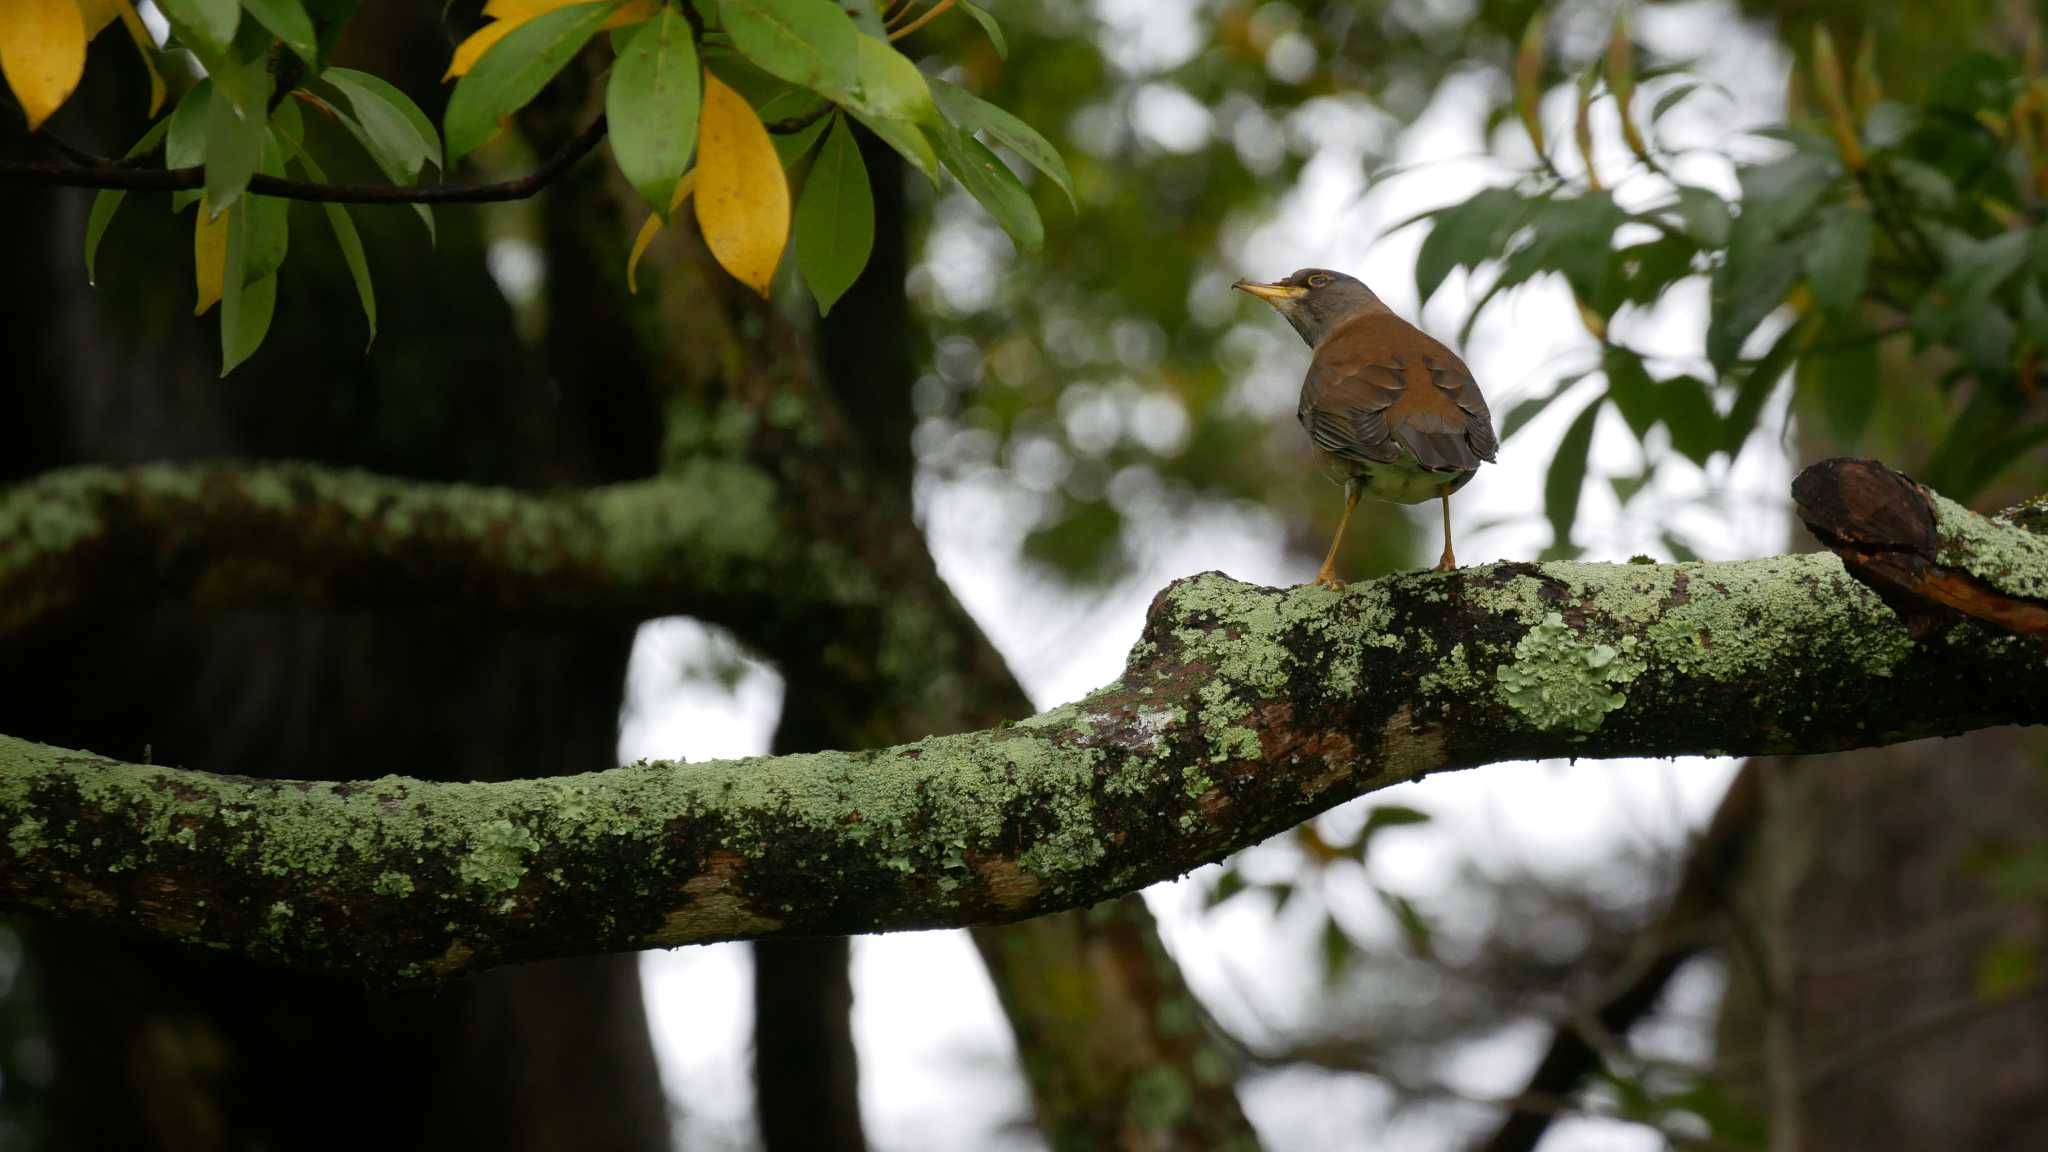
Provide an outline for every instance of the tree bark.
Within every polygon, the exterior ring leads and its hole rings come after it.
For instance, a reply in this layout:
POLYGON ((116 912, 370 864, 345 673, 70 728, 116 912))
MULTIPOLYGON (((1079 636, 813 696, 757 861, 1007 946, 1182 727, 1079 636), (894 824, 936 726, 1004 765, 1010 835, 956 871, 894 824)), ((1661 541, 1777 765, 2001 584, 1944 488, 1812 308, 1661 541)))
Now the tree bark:
POLYGON ((388 777, 345 785, 269 782, 121 763, 15 740, 0 743, 0 819, 17 865, 0 874, 0 901, 372 981, 427 981, 509 960, 721 939, 1003 922, 1092 903, 1209 862, 1362 793, 1447 768, 1542 757, 1824 751, 2048 719, 2048 669, 2033 638, 1988 634, 1973 623, 1920 642, 1830 554, 1716 565, 1513 564, 1391 577, 1340 593, 1259 589, 1212 575, 1183 580, 1162 593, 1122 680, 1084 700, 1016 725, 864 753, 828 753, 694 765, 642 764, 572 779, 449 784, 388 777))
MULTIPOLYGON (((88 287, 78 255, 88 194, 0 190, 12 285, 0 327, 12 366, 0 399, 0 470, 9 480, 78 462, 286 455, 419 478, 510 484, 606 482, 630 448, 533 370, 486 268, 476 218, 445 213, 435 258, 396 276, 389 257, 424 241, 413 218, 359 213, 384 312, 378 344, 365 356, 350 280, 317 215, 296 221, 291 267, 281 282, 277 323, 263 352, 228 380, 219 380, 214 325, 190 317, 190 215, 167 217, 158 198, 131 197, 100 250, 100 288, 88 287), (467 338, 448 340, 446 315, 462 316, 467 338)), ((596 957, 525 966, 429 995, 392 995, 200 951, 121 939, 80 924, 25 924, 37 1015, 55 1054, 38 1136, 51 1148, 666 1147, 670 1132, 631 957, 596 957)), ((366 755, 392 755, 420 776, 534 775, 611 756, 629 621, 511 626, 483 610, 386 620, 288 597, 213 611, 180 588, 131 586, 73 612, 20 620, 0 644, 0 726, 22 736, 207 762, 248 775, 343 776, 366 755)), ((143 93, 115 86, 84 89, 57 128, 118 153, 138 132, 143 93)), ((93 75, 136 80, 131 46, 105 35, 94 44, 93 75)), ((434 46, 411 26, 372 46, 382 54, 434 46)), ((408 89, 432 93, 442 60, 422 60, 426 75, 408 89)), ((417 73, 386 56, 370 67, 401 79, 417 73)), ((5 540, 47 540, 36 526, 16 523, 5 540)))

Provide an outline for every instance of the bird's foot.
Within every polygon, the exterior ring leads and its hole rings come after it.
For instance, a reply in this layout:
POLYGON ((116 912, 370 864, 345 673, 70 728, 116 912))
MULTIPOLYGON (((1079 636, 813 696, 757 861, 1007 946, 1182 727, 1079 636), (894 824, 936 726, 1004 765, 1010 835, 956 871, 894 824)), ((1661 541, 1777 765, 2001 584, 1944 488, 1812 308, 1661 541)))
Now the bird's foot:
POLYGON ((1456 570, 1457 566, 1453 552, 1447 548, 1443 553, 1439 561, 1433 570, 1439 572, 1448 572, 1456 570))
POLYGON ((1331 569, 1325 568, 1319 572, 1314 581, 1308 586, 1340 591, 1346 587, 1345 582, 1337 577, 1331 569))

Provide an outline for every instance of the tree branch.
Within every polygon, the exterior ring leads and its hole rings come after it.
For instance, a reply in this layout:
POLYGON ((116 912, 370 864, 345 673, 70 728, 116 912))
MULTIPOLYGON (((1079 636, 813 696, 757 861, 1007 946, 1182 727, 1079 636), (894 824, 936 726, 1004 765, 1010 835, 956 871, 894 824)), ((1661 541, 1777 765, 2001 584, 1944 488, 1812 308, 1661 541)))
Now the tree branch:
MULTIPOLYGON (((359 185, 318 183, 257 173, 250 178, 247 190, 254 195, 313 202, 376 204, 455 203, 471 204, 523 200, 537 194, 589 153, 606 134, 606 120, 600 115, 524 177, 480 185, 359 185)), ((204 184, 204 166, 165 169, 126 167, 109 160, 99 164, 55 163, 35 161, 0 161, 0 182, 31 185, 143 191, 175 191, 201 188, 204 184)))
POLYGON ((516 614, 630 620, 713 609, 757 608, 768 598, 785 610, 842 608, 833 586, 777 542, 780 519, 771 480, 743 462, 693 461, 660 478, 551 493, 408 480, 298 463, 159 464, 120 469, 87 466, 52 472, 0 492, 0 613, 0 638, 14 634, 60 609, 101 604, 125 592, 190 596, 203 602, 247 607, 275 603, 429 611, 459 605, 516 614))
POLYGON ((1007 921, 1092 903, 1211 862, 1349 798, 1440 770, 1539 757, 1820 752, 2048 719, 2048 666, 2031 640, 1960 626, 1936 641, 1915 642, 1888 609, 1826 553, 1732 563, 1675 565, 1511 564, 1391 577, 1337 592, 1255 588, 1212 573, 1177 582, 1159 595, 1122 680, 1084 700, 1014 725, 862 753, 826 753, 687 765, 647 763, 579 777, 452 785, 385 776, 349 784, 255 780, 125 763, 15 740, 0 740, 0 819, 10 863, 0 871, 0 907, 34 909, 375 982, 430 980, 488 965, 551 956, 784 934, 860 932, 1007 921))

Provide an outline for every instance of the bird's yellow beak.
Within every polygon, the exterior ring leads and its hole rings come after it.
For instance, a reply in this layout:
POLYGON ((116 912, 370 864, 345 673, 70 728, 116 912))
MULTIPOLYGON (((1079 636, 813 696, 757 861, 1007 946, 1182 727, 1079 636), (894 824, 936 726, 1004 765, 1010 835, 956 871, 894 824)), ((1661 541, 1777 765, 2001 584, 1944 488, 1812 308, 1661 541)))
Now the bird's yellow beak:
POLYGON ((1262 283, 1239 279, 1232 287, 1275 305, 1296 299, 1306 294, 1307 289, 1300 286, 1281 283, 1262 283))

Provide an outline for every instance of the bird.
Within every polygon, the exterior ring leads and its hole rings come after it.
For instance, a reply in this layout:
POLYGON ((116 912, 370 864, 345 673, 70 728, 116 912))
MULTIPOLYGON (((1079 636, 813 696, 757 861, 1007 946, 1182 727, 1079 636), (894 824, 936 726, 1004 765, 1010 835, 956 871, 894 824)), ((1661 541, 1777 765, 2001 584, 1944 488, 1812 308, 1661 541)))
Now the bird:
POLYGON ((1436 571, 1455 569, 1448 497, 1469 482, 1481 463, 1495 461, 1498 443, 1489 408, 1471 371, 1449 348, 1394 313, 1360 279, 1328 269, 1306 267, 1275 283, 1238 280, 1232 287, 1265 301, 1285 318, 1313 350, 1298 402, 1297 418, 1307 432, 1327 473, 1345 486, 1345 508, 1330 547, 1313 585, 1336 589, 1345 586, 1335 573, 1336 556, 1351 514, 1362 496, 1403 504, 1442 501, 1444 545, 1436 571))

